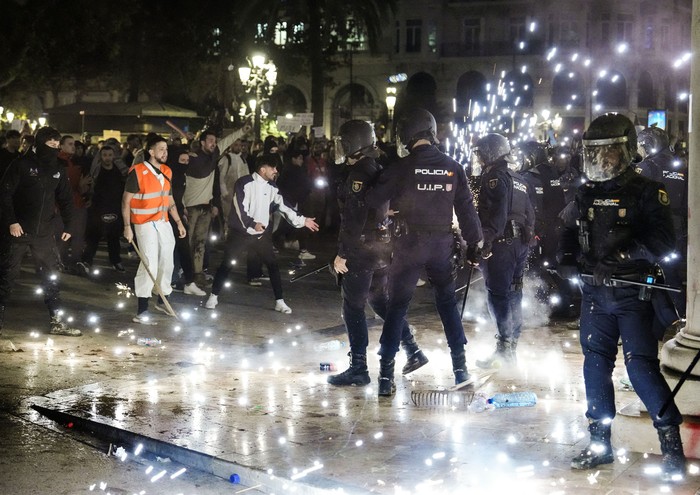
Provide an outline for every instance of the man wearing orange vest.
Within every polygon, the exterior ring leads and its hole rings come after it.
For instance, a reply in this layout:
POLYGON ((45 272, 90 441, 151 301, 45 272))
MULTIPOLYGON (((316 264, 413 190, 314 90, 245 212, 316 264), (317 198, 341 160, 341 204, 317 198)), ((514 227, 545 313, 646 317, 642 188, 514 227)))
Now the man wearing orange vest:
MULTIPOLYGON (((133 165, 128 174, 122 201, 122 212, 124 220, 124 237, 131 244, 135 233, 138 244, 144 259, 139 266, 135 279, 135 294, 138 300, 137 315, 133 318, 134 322, 151 325, 157 324, 148 310, 148 304, 154 285, 144 265, 144 260, 166 297, 172 292, 171 283, 175 242, 173 231, 169 223, 168 212, 172 215, 177 225, 179 237, 184 238, 187 232, 180 218, 172 195, 171 186, 172 172, 166 164, 167 156, 167 142, 162 136, 154 135, 148 139, 146 148, 149 157, 147 161, 133 165)), ((168 312, 163 301, 159 301, 155 306, 159 311, 168 312)))

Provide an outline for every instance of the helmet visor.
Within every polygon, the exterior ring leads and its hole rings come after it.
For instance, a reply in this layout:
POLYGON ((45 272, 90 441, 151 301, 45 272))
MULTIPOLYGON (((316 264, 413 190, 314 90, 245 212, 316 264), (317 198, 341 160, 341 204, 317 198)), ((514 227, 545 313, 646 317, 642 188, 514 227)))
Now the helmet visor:
POLYGON ((609 180, 622 174, 631 162, 631 157, 626 142, 619 142, 607 144, 592 145, 584 142, 583 149, 583 172, 588 179, 595 182, 601 182, 609 180))
POLYGON ((334 138, 334 160, 335 164, 339 165, 345 163, 347 157, 346 157, 342 143, 342 139, 339 135, 334 138))
POLYGON ((405 143, 403 143, 400 136, 397 136, 396 140, 397 152, 397 153, 400 158, 404 158, 408 156, 410 153, 405 143))
POLYGON ((475 176, 476 177, 481 175, 484 167, 483 161, 480 155, 477 150, 473 150, 471 154, 470 163, 471 172, 471 176, 475 176))

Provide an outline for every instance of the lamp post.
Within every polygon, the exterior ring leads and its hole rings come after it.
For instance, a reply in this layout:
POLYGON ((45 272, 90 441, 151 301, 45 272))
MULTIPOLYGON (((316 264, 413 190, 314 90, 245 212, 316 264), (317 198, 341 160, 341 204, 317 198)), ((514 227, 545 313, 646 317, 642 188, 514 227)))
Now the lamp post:
POLYGON ((388 114, 388 126, 389 141, 393 140, 394 134, 392 131, 393 125, 393 117, 396 101, 396 87, 390 86, 386 88, 386 98, 385 100, 387 108, 388 114))
POLYGON ((261 134, 261 125, 262 105, 263 101, 269 97, 276 83, 277 77, 277 69, 275 65, 272 61, 267 61, 264 55, 255 55, 248 60, 247 66, 243 66, 238 69, 240 79, 247 92, 253 96, 248 104, 249 109, 254 113, 254 125, 255 139, 259 141, 261 134))

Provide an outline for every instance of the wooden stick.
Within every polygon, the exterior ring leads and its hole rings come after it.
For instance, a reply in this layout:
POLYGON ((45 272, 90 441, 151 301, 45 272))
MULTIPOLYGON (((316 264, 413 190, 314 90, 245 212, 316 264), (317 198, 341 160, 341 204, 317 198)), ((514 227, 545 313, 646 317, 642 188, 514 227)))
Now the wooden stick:
POLYGON ((156 279, 150 270, 146 259, 141 252, 132 238, 131 244, 139 257, 147 272, 153 282, 157 292, 164 304, 167 310, 169 315, 175 317, 178 321, 180 319, 175 311, 174 311, 156 279))

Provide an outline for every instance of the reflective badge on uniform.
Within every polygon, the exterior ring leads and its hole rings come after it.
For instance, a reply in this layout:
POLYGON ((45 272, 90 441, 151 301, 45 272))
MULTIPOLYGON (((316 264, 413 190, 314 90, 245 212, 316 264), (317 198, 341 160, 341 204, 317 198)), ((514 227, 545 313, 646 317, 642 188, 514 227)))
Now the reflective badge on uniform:
POLYGON ((618 214, 620 218, 622 218, 626 217, 626 208, 621 208, 618 210, 618 214))
POLYGON ((589 221, 593 221, 595 216, 593 208, 588 208, 587 215, 587 217, 589 221))
POLYGON ((670 201, 666 191, 662 190, 658 190, 658 198, 661 205, 668 206, 670 203, 670 201))
POLYGON ((360 191, 361 190, 363 186, 363 182, 361 181, 353 181, 352 186, 352 191, 356 193, 360 191))
POLYGON ((493 189, 497 187, 498 183, 498 179, 491 179, 488 184, 489 188, 493 189))
POLYGON ((446 187, 446 191, 448 191, 448 192, 452 190, 452 184, 447 184, 446 187))

